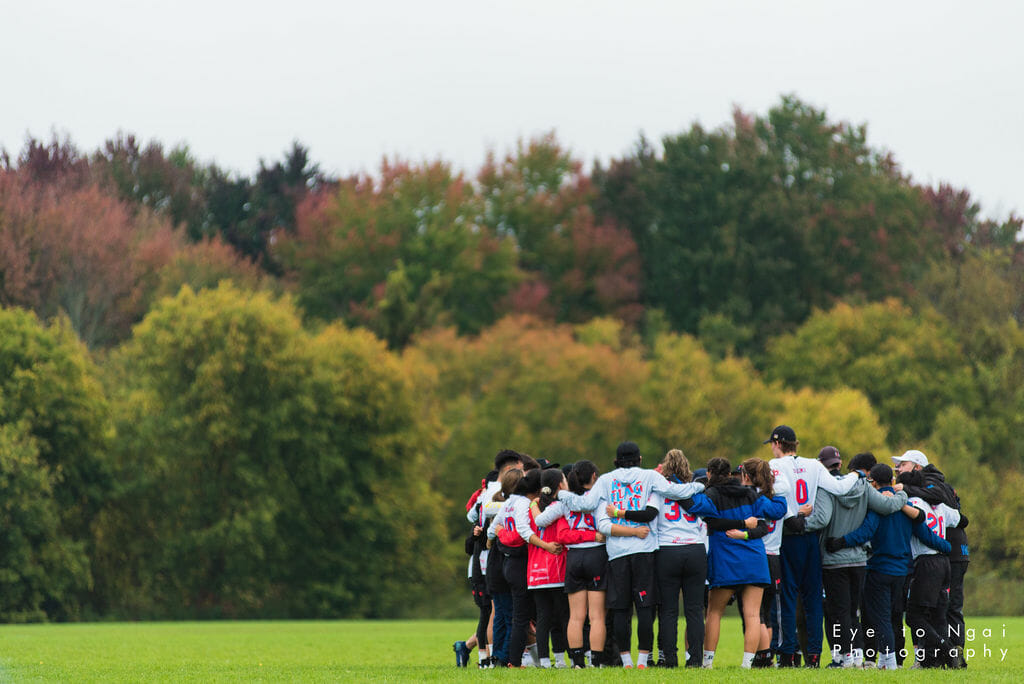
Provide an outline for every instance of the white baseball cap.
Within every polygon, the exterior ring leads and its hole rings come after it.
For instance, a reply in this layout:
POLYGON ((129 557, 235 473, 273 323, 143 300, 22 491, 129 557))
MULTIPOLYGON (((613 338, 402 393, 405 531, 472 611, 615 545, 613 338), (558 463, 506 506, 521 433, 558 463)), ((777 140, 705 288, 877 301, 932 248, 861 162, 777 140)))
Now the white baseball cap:
POLYGON ((893 461, 896 462, 909 461, 919 466, 924 467, 929 464, 928 460, 924 453, 918 450, 908 450, 898 457, 893 457, 893 461))

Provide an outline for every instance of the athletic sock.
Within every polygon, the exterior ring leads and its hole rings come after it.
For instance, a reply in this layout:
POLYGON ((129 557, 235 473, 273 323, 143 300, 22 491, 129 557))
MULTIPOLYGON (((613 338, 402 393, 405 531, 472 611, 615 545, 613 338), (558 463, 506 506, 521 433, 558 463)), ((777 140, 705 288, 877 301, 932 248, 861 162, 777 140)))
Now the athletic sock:
POLYGON ((710 668, 713 666, 713 662, 715 655, 715 650, 703 650, 703 661, 702 666, 706 668, 710 668))
POLYGON ((565 652, 555 652, 554 657, 555 661, 558 666, 566 667, 565 652))
POLYGON ((585 654, 586 662, 593 666, 598 664, 599 659, 595 657, 594 652, 589 649, 585 649, 584 656, 585 654))
POLYGON ((858 668, 863 666, 864 662, 864 654, 863 649, 854 649, 852 657, 853 666, 858 668))
POLYGON ((478 658, 479 662, 483 662, 489 659, 489 647, 478 650, 478 658))
POLYGON ((539 652, 538 647, 536 643, 528 646, 527 649, 533 662, 535 667, 539 661, 539 652))
POLYGON ((743 654, 741 667, 748 669, 752 667, 753 660, 755 656, 755 653, 745 652, 743 654))
POLYGON ((642 667, 646 668, 648 664, 649 657, 650 653, 644 653, 640 652, 642 653, 638 653, 638 658, 637 663, 638 667, 642 667))
POLYGON ((631 653, 626 653, 621 653, 620 656, 622 663, 624 667, 633 667, 633 663, 631 653))
POLYGON ((587 663, 584 659, 584 653, 582 648, 570 648, 568 652, 574 667, 585 668, 587 663))
POLYGON ((550 669, 551 665, 550 657, 542 657, 539 659, 540 663, 540 667, 546 669, 550 669))

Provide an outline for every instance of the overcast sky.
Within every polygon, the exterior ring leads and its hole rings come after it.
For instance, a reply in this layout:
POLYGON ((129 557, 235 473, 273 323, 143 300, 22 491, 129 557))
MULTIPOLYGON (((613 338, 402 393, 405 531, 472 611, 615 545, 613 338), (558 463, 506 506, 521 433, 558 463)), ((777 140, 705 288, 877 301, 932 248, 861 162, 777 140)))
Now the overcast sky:
POLYGON ((86 0, 1 0, 0 5, 0 147, 16 153, 27 134, 47 138, 53 129, 89 152, 120 130, 172 145, 186 142, 196 157, 251 175, 260 159, 279 160, 294 139, 304 143, 324 170, 338 174, 376 170, 383 154, 418 160, 441 158, 474 172, 489 148, 504 154, 520 139, 555 129, 560 141, 586 162, 628 154, 641 132, 653 140, 683 131, 696 121, 712 129, 728 122, 733 105, 761 114, 788 92, 827 111, 831 119, 867 124, 870 144, 890 150, 919 183, 966 186, 994 219, 1024 210, 1024 2, 879 1, 679 0, 362 1, 86 0))

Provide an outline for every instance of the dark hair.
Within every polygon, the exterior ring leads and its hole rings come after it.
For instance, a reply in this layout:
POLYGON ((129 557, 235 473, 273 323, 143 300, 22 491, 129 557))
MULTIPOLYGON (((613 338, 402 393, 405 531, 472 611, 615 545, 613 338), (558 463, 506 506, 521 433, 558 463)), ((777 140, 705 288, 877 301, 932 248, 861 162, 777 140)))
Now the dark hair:
POLYGON ((877 484, 882 486, 889 485, 892 483, 893 470, 886 464, 880 463, 873 466, 870 470, 870 478, 877 484))
POLYGON ((711 486, 725 484, 729 482, 732 468, 728 460, 720 457, 710 459, 707 465, 707 469, 708 485, 711 486))
POLYGON ((796 453, 800 441, 794 441, 776 440, 780 447, 782 454, 796 453))
POLYGON ((497 453, 494 463, 494 468, 499 471, 510 462, 514 461, 521 464, 523 461, 522 455, 515 451, 510 449, 503 449, 497 453))
POLYGON ((525 496, 526 495, 539 493, 541 486, 541 472, 538 468, 526 472, 523 477, 519 482, 514 492, 516 494, 525 496))
POLYGON ((497 481, 499 475, 498 470, 492 470, 487 473, 484 479, 487 482, 492 482, 497 481))
POLYGON ((521 454, 521 457, 524 471, 527 472, 534 470, 540 470, 541 468, 540 464, 531 456, 527 454, 521 454))
POLYGON ((870 452, 863 452, 855 455, 848 464, 847 469, 850 472, 860 470, 869 471, 877 462, 875 456, 870 452))
POLYGON ((538 504, 541 511, 545 510, 551 503, 557 499, 557 493, 563 480, 564 476, 561 470, 557 468, 541 470, 541 491, 538 504))
POLYGON ((759 491, 765 496, 770 498, 774 496, 774 476, 768 463, 760 458, 750 458, 742 463, 741 468, 748 478, 759 491))
POLYGON ((586 491, 586 486, 589 485, 594 475, 599 473, 597 466, 592 462, 588 460, 580 460, 575 464, 571 473, 567 478, 569 489, 574 493, 581 495, 586 491))

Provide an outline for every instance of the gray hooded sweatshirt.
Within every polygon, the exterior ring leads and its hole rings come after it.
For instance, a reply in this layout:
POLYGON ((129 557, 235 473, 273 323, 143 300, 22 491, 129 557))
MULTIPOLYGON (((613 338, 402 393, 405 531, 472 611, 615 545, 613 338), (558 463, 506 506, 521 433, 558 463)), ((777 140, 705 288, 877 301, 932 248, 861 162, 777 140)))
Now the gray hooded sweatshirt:
POLYGON ((824 549, 825 540, 829 537, 840 537, 858 528, 863 521, 869 508, 878 514, 884 516, 900 510, 907 502, 908 497, 905 492, 898 492, 890 498, 880 493, 867 483, 863 475, 847 494, 837 496, 819 488, 813 510, 806 520, 806 531, 825 530, 820 536, 823 567, 853 567, 866 565, 867 551, 864 546, 846 547, 832 554, 824 549))

